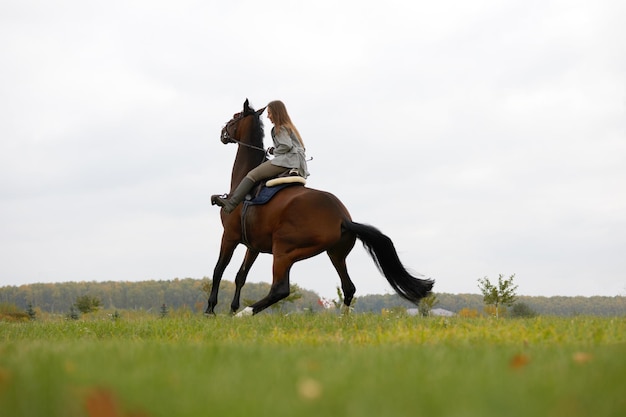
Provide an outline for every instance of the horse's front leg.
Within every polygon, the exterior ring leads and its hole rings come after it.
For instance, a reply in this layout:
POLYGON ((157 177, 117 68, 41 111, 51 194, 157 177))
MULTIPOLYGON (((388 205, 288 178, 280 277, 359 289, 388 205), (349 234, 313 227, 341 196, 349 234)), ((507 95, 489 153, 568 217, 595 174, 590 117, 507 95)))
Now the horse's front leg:
POLYGON ((213 274, 212 285, 210 295, 209 295, 207 308, 205 312, 206 315, 215 315, 214 309, 217 304, 219 287, 223 274, 233 255, 235 249, 238 243, 234 242, 228 241, 223 237, 219 256, 213 274))
POLYGON ((236 276, 235 283, 235 291, 232 303, 231 304, 231 313, 234 314, 236 313, 240 306, 240 299, 241 291, 246 282, 247 276, 251 267, 259 255, 258 251, 248 248, 246 253, 242 264, 236 276))

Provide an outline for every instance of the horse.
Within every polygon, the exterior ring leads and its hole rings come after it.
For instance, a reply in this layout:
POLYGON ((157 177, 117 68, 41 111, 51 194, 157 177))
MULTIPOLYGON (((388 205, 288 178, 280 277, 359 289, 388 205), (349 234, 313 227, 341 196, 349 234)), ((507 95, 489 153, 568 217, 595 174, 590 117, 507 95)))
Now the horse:
MULTIPOLYGON (((349 307, 357 290, 347 271, 346 258, 353 248, 357 239, 361 241, 380 272, 401 297, 416 304, 430 293, 435 280, 417 278, 407 271, 401 262, 391 239, 373 226, 354 222, 345 206, 335 195, 299 184, 295 184, 284 188, 265 204, 247 206, 242 217, 243 202, 231 213, 220 212, 223 231, 218 259, 213 272, 212 285, 205 314, 213 316, 218 299, 218 291, 223 272, 230 262, 236 247, 241 244, 248 246, 243 261, 235 277, 235 293, 230 307, 232 314, 236 314, 240 306, 240 295, 250 269, 260 253, 273 254, 273 277, 271 287, 267 296, 242 310, 238 315, 254 315, 288 296, 290 292, 290 270, 294 263, 317 255, 325 251, 339 276, 345 306, 349 307)), ((263 142, 264 133, 261 115, 266 108, 255 111, 246 98, 242 111, 237 113, 226 123, 221 132, 220 139, 223 144, 237 143, 238 147, 231 175, 231 193, 250 170, 267 160, 263 142)))

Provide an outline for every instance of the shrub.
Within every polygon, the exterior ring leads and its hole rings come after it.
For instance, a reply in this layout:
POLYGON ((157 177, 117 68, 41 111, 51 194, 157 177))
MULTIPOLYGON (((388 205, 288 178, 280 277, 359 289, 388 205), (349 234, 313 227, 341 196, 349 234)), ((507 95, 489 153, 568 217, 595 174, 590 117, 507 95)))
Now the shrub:
POLYGON ((513 305, 510 311, 511 317, 524 318, 529 318, 537 316, 537 313, 529 307, 526 303, 518 302, 513 305))
POLYGON ((16 305, 8 303, 0 303, 0 320, 9 321, 28 321, 29 317, 27 313, 17 307, 16 305))

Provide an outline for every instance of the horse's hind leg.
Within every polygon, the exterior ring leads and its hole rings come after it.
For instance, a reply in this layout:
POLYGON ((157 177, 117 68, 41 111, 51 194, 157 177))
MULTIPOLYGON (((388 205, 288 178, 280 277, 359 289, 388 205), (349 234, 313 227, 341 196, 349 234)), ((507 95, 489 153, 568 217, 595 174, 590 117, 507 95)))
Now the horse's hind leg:
POLYGON ((340 243, 327 251, 329 257, 341 280, 341 285, 344 296, 344 305, 349 308, 356 292, 356 288, 351 279, 347 271, 346 258, 354 246, 356 238, 348 235, 344 235, 340 243))
POLYGON ((336 270, 340 278, 341 282, 341 286, 344 296, 344 303, 346 307, 349 307, 353 299, 354 295, 356 291, 356 288, 349 276, 345 260, 345 257, 336 257, 329 253, 328 254, 332 263, 336 270))
POLYGON ((243 310, 239 313, 243 315, 250 313, 256 314, 290 295, 289 274, 293 262, 291 259, 284 257, 278 257, 274 256, 273 269, 273 282, 269 294, 264 298, 255 303, 249 307, 243 310))
POLYGON ((248 249, 245 255, 244 260, 238 272, 235 279, 235 291, 232 303, 231 304, 231 313, 234 314, 236 313, 240 306, 240 299, 241 291, 246 282, 247 276, 251 267, 257 258, 260 252, 254 250, 248 249))

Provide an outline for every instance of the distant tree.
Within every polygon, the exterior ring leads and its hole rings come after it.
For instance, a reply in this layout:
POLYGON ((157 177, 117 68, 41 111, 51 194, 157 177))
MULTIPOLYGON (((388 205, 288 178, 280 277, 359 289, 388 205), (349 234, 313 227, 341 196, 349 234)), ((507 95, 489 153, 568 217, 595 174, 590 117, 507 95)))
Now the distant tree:
POLYGON ((102 305, 102 303, 99 298, 94 296, 84 295, 76 298, 73 308, 74 307, 79 311, 84 314, 97 311, 102 305))
POLYGON ((430 314, 434 306, 439 302, 435 293, 430 293, 429 295, 421 299, 418 305, 418 310, 421 316, 426 317, 430 316, 430 314))
POLYGON ((212 280, 205 277, 202 281, 201 287, 201 291, 202 291, 204 295, 205 293, 207 300, 212 290, 212 284, 213 284, 212 280))
POLYGON ((512 307, 510 313, 512 317, 523 318, 527 318, 536 317, 538 314, 525 303, 521 302, 516 302, 512 307))
POLYGON ((79 310, 76 309, 74 305, 73 304, 70 308, 69 312, 66 315, 66 319, 69 320, 78 320, 80 317, 79 310))
POLYGON ((117 321, 120 319, 120 315, 118 311, 119 310, 115 310, 113 314, 110 315, 112 321, 116 322, 117 321))
POLYGON ((164 318, 168 316, 169 312, 169 310, 166 304, 164 302, 160 308, 160 314, 159 312, 160 318, 164 318))
POLYGON ((496 318, 499 318, 499 308, 512 305, 517 299, 515 292, 518 286, 513 284, 514 274, 507 279, 503 279, 504 277, 501 273, 499 276, 497 285, 491 284, 488 278, 478 279, 479 285, 478 285, 483 295, 483 300, 488 306, 492 304, 495 308, 495 314, 496 318))
POLYGON ((27 313, 30 320, 36 320, 36 316, 37 314, 35 310, 33 308, 32 303, 29 303, 27 307, 26 313, 27 313))

